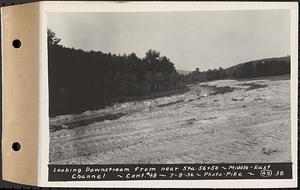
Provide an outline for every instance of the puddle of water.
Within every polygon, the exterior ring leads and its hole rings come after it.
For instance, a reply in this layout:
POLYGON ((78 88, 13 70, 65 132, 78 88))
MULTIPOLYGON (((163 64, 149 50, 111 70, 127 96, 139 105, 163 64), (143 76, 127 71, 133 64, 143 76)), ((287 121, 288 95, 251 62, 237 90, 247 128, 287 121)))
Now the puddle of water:
POLYGON ((63 129, 73 129, 73 128, 85 126, 90 124, 107 120, 114 120, 119 118, 127 114, 128 113, 116 113, 114 114, 107 114, 98 116, 91 118, 85 118, 80 120, 76 120, 74 121, 68 122, 61 124, 54 124, 50 125, 50 131, 52 132, 57 131, 63 129))

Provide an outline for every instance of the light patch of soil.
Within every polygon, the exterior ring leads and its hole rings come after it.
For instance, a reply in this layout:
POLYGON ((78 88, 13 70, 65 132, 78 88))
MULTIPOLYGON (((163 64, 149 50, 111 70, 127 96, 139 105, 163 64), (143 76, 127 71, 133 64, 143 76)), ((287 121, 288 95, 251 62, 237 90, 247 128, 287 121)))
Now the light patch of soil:
POLYGON ((221 80, 189 85, 190 90, 184 94, 141 101, 135 101, 119 104, 100 110, 83 112, 82 114, 61 116, 50 119, 50 164, 132 164, 187 163, 260 162, 291 162, 291 150, 290 89, 290 81, 284 77, 272 81, 272 77, 264 78, 239 81, 235 80, 221 80), (224 93, 214 93, 216 88, 223 88, 224 93), (248 89, 253 86, 258 88, 248 89))

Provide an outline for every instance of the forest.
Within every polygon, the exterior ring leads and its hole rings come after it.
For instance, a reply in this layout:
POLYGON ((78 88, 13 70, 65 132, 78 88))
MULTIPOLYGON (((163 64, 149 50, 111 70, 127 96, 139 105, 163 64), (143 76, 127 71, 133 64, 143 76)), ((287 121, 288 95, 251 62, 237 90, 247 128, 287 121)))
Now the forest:
POLYGON ((117 102, 122 102, 130 100, 137 100, 169 95, 184 92, 188 90, 186 84, 191 83, 223 79, 239 79, 265 76, 269 76, 290 74, 290 56, 257 60, 239 64, 225 69, 221 68, 212 70, 202 71, 197 67, 194 71, 186 75, 178 73, 174 65, 168 57, 161 55, 159 51, 150 49, 146 52, 144 57, 140 58, 134 53, 119 55, 97 51, 84 51, 80 49, 68 48, 60 44, 61 39, 56 36, 54 32, 48 29, 48 65, 49 87, 49 109, 50 117, 66 114, 80 113, 89 110, 102 108, 117 102))
POLYGON ((120 102, 128 100, 135 100, 145 98, 150 98, 175 93, 182 92, 187 90, 182 78, 176 71, 173 63, 165 56, 161 56, 159 52, 151 49, 146 52, 145 57, 141 58, 137 57, 135 53, 119 55, 108 53, 104 53, 100 51, 92 51, 86 52, 80 49, 68 48, 59 44, 60 40, 53 31, 48 30, 48 63, 49 85, 49 112, 51 116, 74 113, 79 113, 88 110, 101 108, 116 102, 120 102))
POLYGON ((184 80, 186 83, 193 82, 201 82, 214 80, 227 79, 237 79, 252 78, 257 77, 268 76, 285 75, 290 74, 290 56, 288 55, 284 57, 262 59, 239 64, 225 69, 221 67, 218 69, 209 70, 201 72, 199 68, 197 68, 189 74, 184 76, 184 80))

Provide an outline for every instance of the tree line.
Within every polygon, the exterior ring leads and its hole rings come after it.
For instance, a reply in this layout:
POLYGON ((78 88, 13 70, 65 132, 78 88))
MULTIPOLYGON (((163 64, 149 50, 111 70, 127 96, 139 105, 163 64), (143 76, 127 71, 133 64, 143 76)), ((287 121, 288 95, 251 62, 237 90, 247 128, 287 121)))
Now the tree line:
POLYGON ((252 61, 236 65, 229 68, 224 69, 221 67, 218 69, 210 69, 206 71, 200 71, 199 67, 189 74, 184 76, 184 81, 188 83, 191 82, 199 82, 215 80, 224 79, 238 79, 258 77, 264 76, 268 76, 285 75, 290 74, 290 56, 288 55, 284 57, 274 58, 270 58, 252 61))
POLYGON ((48 30, 48 65, 49 87, 49 108, 50 116, 54 116, 63 114, 78 113, 91 109, 98 109, 116 102, 120 102, 132 99, 147 98, 173 92, 177 92, 186 90, 182 77, 176 71, 173 63, 165 56, 161 56, 159 51, 149 49, 143 58, 139 58, 135 53, 119 55, 108 53, 104 53, 100 51, 82 51, 84 50, 65 47, 59 44, 60 40, 53 31, 48 30))
POLYGON ((119 55, 97 51, 84 51, 80 49, 68 48, 60 44, 61 39, 56 36, 54 32, 48 29, 48 65, 49 87, 49 112, 51 117, 57 115, 77 113, 92 109, 99 109, 117 102, 169 95, 173 93, 183 92, 187 90, 186 84, 191 83, 223 79, 238 79, 265 76, 269 76, 290 74, 290 56, 257 60, 236 65, 225 69, 221 67, 217 69, 202 71, 197 67, 194 71, 187 75, 182 75, 176 72, 174 65, 167 56, 163 56, 156 50, 148 50, 143 58, 140 58, 134 53, 119 55))

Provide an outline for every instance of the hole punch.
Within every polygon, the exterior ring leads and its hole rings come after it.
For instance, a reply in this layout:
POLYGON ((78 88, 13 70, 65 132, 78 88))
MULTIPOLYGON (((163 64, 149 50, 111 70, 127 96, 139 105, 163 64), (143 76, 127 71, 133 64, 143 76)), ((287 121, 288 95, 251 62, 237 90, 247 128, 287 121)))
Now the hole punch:
POLYGON ((12 149, 15 151, 19 151, 21 148, 21 147, 20 143, 16 142, 15 141, 12 145, 12 149))
POLYGON ((18 39, 14 39, 16 40, 13 40, 12 44, 14 48, 20 48, 21 46, 21 41, 18 39))

